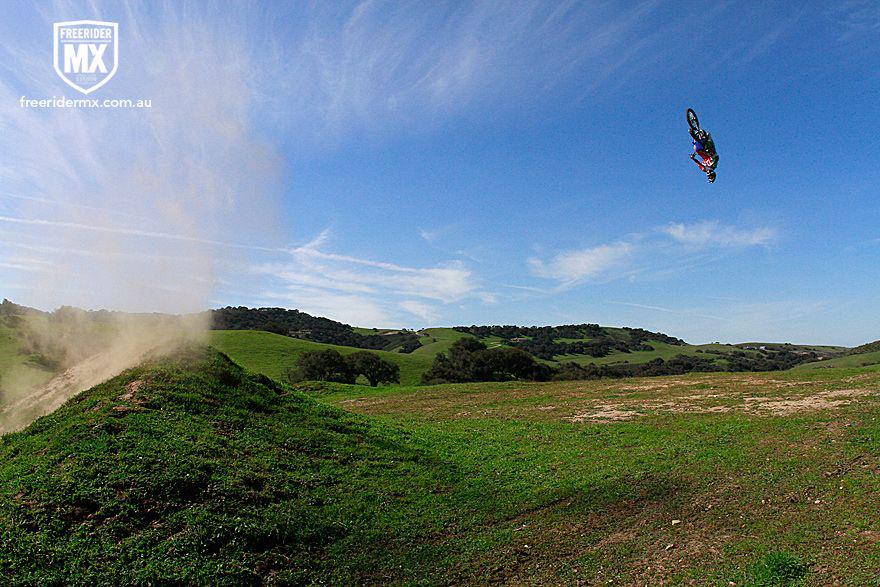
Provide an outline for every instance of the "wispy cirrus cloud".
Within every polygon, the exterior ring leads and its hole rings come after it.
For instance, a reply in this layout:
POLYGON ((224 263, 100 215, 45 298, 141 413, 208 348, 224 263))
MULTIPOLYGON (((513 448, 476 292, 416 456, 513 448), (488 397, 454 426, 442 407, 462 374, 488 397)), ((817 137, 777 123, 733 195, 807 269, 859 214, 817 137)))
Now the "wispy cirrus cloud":
POLYGON ((623 306, 656 312, 660 312, 680 316, 696 318, 700 318, 725 322, 731 319, 723 316, 701 313, 701 311, 687 308, 683 309, 676 309, 653 305, 636 303, 610 300, 606 303, 610 304, 623 306))
POLYGON ((563 285, 572 285, 579 282, 599 277, 619 268, 630 260, 634 250, 634 245, 627 242, 619 242, 584 249, 564 251, 557 254, 550 261, 545 261, 535 258, 528 260, 533 272, 538 276, 557 280, 563 285))
POLYGON ((623 5, 566 2, 554 4, 533 0, 521 0, 502 3, 482 0, 467 3, 439 2, 415 4, 368 1, 275 6, 272 15, 280 21, 305 23, 293 34, 275 40, 269 52, 285 62, 274 97, 285 106, 276 110, 285 113, 284 125, 294 125, 301 134, 326 143, 356 132, 374 133, 433 124, 475 107, 513 108, 552 92, 567 81, 578 80, 578 87, 597 87, 613 73, 621 77, 645 66, 642 59, 667 36, 674 37, 675 31, 658 33, 647 26, 647 18, 661 7, 656 0, 642 0, 623 5))
POLYGON ((880 34, 880 6, 872 0, 848 0, 835 4, 831 10, 832 15, 841 27, 842 32, 840 37, 842 41, 849 41, 869 35, 875 35, 880 34))
POLYGON ((769 227, 762 227, 747 229, 721 224, 717 221, 704 221, 693 224, 672 223, 660 231, 678 242, 686 245, 703 248, 708 247, 745 247, 769 244, 777 238, 777 231, 769 227))
POLYGON ((527 260, 532 272, 536 276, 557 281, 559 289, 566 289, 585 282, 616 279, 645 272, 658 273, 669 272, 668 264, 681 268, 705 263, 694 255, 770 245, 777 237, 777 231, 769 227, 745 228, 722 224, 716 221, 703 221, 691 224, 673 223, 650 232, 632 234, 615 242, 579 249, 558 252, 547 260, 532 258, 527 260))
POLYGON ((410 314, 418 317, 427 323, 433 323, 437 321, 439 317, 439 314, 433 306, 414 300, 405 300, 399 303, 401 308, 410 314))
MULTIPOLYGON (((30 248, 29 272, 20 279, 29 286, 20 301, 45 308, 65 304, 128 310, 180 312, 203 310, 213 291, 215 274, 224 271, 232 259, 253 254, 261 243, 266 254, 279 244, 273 237, 280 156, 255 122, 255 110, 264 87, 255 60, 265 67, 273 67, 266 53, 255 49, 262 27, 251 8, 230 6, 218 11, 206 5, 165 3, 149 7, 76 1, 29 7, 22 2, 20 17, 32 18, 33 27, 24 34, 4 21, 0 49, 4 64, 0 69, 0 145, 5 158, 0 166, 0 228, 6 239, 30 248), (125 63, 101 96, 152 100, 152 109, 22 108, 19 96, 39 98, 64 95, 65 87, 50 65, 52 22, 83 19, 119 21, 125 63), (206 65, 214 61, 224 63, 224 74, 206 65), (234 246, 230 233, 247 245, 234 246)), ((0 254, 2 282, 23 271, 5 248, 0 254)))
POLYGON ((606 303, 634 309, 626 318, 647 328, 675 334, 690 342, 699 344, 717 341, 733 343, 762 341, 767 342, 816 342, 811 337, 812 326, 817 316, 833 314, 836 310, 835 305, 828 300, 795 298, 785 299, 765 299, 741 300, 701 296, 689 306, 667 307, 646 303, 611 301, 606 303), (711 333, 711 338, 707 338, 707 333, 711 333))
POLYGON ((263 286, 260 296, 267 299, 280 299, 297 308, 351 323, 390 326, 411 322, 415 317, 425 322, 436 321, 446 305, 464 300, 475 300, 492 304, 495 300, 493 294, 483 289, 471 269, 458 260, 427 267, 415 267, 332 252, 325 248, 331 235, 326 230, 317 238, 302 246, 289 248, 277 259, 252 266, 251 271, 260 276, 263 286))

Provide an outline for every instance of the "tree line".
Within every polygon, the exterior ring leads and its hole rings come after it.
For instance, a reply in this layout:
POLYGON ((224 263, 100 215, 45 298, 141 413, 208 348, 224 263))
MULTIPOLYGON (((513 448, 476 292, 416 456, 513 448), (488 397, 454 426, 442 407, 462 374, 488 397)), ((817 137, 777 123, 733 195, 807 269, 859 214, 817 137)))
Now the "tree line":
POLYGON ((418 335, 410 331, 401 331, 395 334, 382 335, 378 334, 363 335, 353 330, 352 326, 326 318, 312 316, 303 312, 281 308, 253 308, 241 307, 227 307, 211 311, 211 328, 218 330, 261 330, 317 342, 374 350, 395 350, 408 353, 421 346, 418 335))
POLYGON ((460 326, 453 328, 459 332, 471 334, 479 338, 496 337, 504 339, 509 345, 523 350, 541 359, 550 360, 562 355, 585 355, 595 357, 603 357, 615 351, 624 353, 655 350, 648 342, 656 341, 678 346, 687 344, 682 340, 662 333, 649 331, 639 328, 621 328, 616 332, 595 324, 586 323, 557 326, 520 326, 510 325, 476 326, 460 326), (569 341, 558 339, 581 339, 569 341))
POLYGON ((612 378, 670 375, 680 375, 691 372, 748 371, 765 371, 784 370, 811 359, 809 355, 787 351, 768 351, 751 355, 741 351, 729 353, 714 352, 719 358, 680 354, 666 360, 657 358, 645 363, 631 364, 598 365, 591 363, 584 365, 573 362, 566 362, 553 366, 537 361, 533 356, 518 348, 508 347, 487 348, 481 341, 471 338, 464 338, 455 342, 446 354, 438 353, 432 366, 422 377, 422 384, 517 380, 540 381, 585 380, 612 378))

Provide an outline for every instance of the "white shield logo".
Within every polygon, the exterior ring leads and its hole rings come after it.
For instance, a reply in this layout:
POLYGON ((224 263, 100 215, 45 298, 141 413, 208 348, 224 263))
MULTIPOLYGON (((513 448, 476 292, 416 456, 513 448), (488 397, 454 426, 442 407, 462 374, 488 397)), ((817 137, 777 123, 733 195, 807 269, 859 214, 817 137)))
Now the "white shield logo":
POLYGON ((85 94, 89 94, 106 84, 116 73, 118 66, 118 24, 111 22, 83 20, 54 23, 54 69, 69 86, 85 94))

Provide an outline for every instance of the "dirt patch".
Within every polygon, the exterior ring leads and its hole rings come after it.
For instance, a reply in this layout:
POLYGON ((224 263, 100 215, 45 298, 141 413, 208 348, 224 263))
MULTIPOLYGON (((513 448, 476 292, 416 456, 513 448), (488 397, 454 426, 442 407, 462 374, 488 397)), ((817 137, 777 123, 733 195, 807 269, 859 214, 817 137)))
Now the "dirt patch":
POLYGON ((746 397, 744 399, 751 409, 745 411, 767 412, 773 415, 781 416, 788 415, 803 411, 809 411, 836 408, 850 403, 859 397, 876 394, 878 390, 862 389, 845 389, 822 392, 805 397, 793 398, 746 397))
POLYGON ((688 395, 661 401, 636 401, 600 404, 563 419, 573 422, 605 422, 629 420, 651 413, 726 413, 736 411, 761 415, 785 416, 801 412, 836 408, 850 404, 858 398, 873 395, 880 395, 880 390, 860 388, 827 391, 799 397, 749 396, 738 397, 733 394, 727 396, 717 393, 708 393, 704 395, 688 395), (725 398, 740 402, 739 403, 711 404, 725 398))
POLYGON ((674 382, 666 381, 668 382, 656 382, 634 385, 626 385, 618 387, 620 390, 629 391, 646 391, 663 390, 680 385, 685 382, 672 381, 674 382))
POLYGON ((131 382, 125 386, 126 392, 119 398, 125 401, 137 401, 136 397, 138 392, 146 385, 146 382, 142 380, 136 380, 131 382))
POLYGON ((645 414, 634 410, 622 409, 618 406, 612 405, 597 406, 596 411, 588 412, 565 418, 566 420, 577 423, 582 422, 602 422, 630 420, 645 414))

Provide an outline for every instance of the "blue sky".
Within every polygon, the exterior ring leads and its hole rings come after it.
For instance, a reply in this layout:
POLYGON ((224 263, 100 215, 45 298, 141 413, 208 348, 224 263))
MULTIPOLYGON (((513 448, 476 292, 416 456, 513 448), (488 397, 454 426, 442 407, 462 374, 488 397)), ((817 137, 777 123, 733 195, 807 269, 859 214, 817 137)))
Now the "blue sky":
POLYGON ((880 11, 875 2, 828 3, 752 2, 474 2, 234 3, 4 3, 0 31, 0 295, 46 308, 64 304, 137 310, 183 311, 228 304, 286 306, 365 326, 420 326, 494 323, 547 324, 593 322, 654 328, 693 342, 764 340, 851 345, 880 338, 880 210, 877 169, 868 158, 876 141, 880 11), (22 109, 19 98, 78 97, 52 70, 52 22, 82 19, 111 20, 120 24, 120 70, 95 98, 151 98, 150 110, 22 109), (719 148, 718 182, 710 186, 692 163, 683 110, 694 106, 719 148))

